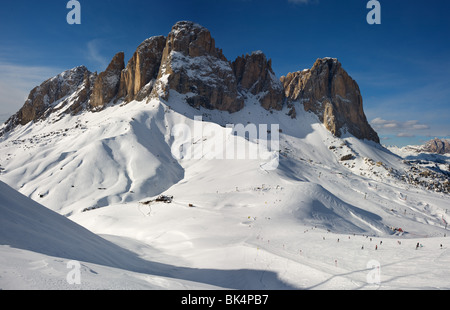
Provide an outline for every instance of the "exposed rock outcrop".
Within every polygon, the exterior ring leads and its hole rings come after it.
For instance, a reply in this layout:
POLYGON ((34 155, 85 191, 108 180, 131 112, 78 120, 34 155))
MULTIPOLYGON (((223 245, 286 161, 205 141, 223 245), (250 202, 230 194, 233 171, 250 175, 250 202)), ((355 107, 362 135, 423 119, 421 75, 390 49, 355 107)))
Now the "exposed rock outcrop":
POLYGON ((163 54, 157 85, 154 87, 153 94, 166 99, 170 96, 170 90, 174 90, 181 94, 187 94, 187 103, 194 107, 203 107, 209 109, 214 109, 231 112, 236 112, 243 108, 244 102, 242 96, 238 93, 236 79, 230 64, 225 57, 220 49, 215 47, 215 42, 210 33, 207 29, 195 23, 183 21, 175 24, 168 36, 163 54))
POLYGON ((284 96, 283 87, 279 79, 277 79, 273 71, 271 60, 267 60, 266 56, 260 50, 249 55, 238 57, 232 64, 233 71, 236 77, 239 91, 244 93, 248 92, 259 97, 260 102, 263 107, 268 110, 272 109, 281 110, 283 106, 284 96))
POLYGON ((318 59, 311 69, 290 73, 279 80, 275 77, 271 61, 260 51, 242 56, 231 62, 227 60, 221 49, 217 48, 209 30, 193 22, 182 21, 175 24, 167 37, 161 36, 152 37, 141 43, 125 68, 123 52, 116 54, 104 72, 98 74, 90 72, 83 66, 65 72, 49 80, 32 90, 22 109, 8 120, 1 131, 8 132, 18 125, 45 118, 56 111, 75 114, 83 110, 94 111, 102 110, 108 103, 121 101, 127 103, 133 100, 141 101, 147 98, 158 97, 168 100, 172 90, 182 94, 186 103, 196 108, 202 107, 233 113, 242 110, 246 98, 253 97, 267 110, 282 110, 286 100, 289 111, 288 115, 295 118, 299 111, 298 102, 308 111, 315 113, 323 124, 336 136, 342 136, 346 131, 358 138, 371 140, 379 143, 379 137, 369 124, 363 110, 362 98, 358 85, 347 73, 336 59, 328 58, 318 59))
POLYGON ((6 132, 11 130, 18 125, 24 125, 30 122, 46 118, 55 111, 64 111, 68 108, 69 111, 75 113, 87 102, 91 89, 91 83, 94 76, 85 66, 80 66, 64 72, 43 82, 40 86, 35 87, 30 93, 23 107, 15 114, 6 121, 4 131, 6 132))
POLYGON ((84 72, 84 77, 82 85, 78 90, 74 98, 69 106, 67 111, 74 115, 86 109, 90 98, 92 93, 94 83, 97 78, 97 73, 91 73, 88 71, 84 72))
POLYGON ((135 100, 141 101, 149 95, 152 89, 159 72, 162 56, 166 42, 166 38, 163 36, 158 36, 152 37, 140 44, 133 56, 129 61, 126 67, 121 73, 119 91, 117 97, 122 98, 126 103, 135 100))
POLYGON ((421 147, 421 151, 426 152, 440 154, 450 154, 450 140, 446 139, 440 139, 436 138, 427 142, 421 147))
POLYGON ((363 102, 359 87, 356 82, 352 79, 342 67, 340 62, 336 59, 330 58, 324 58, 316 61, 312 69, 291 73, 281 78, 285 91, 285 95, 291 102, 298 100, 303 104, 305 110, 314 112, 328 129, 335 135, 339 137, 347 131, 359 139, 367 139, 380 143, 379 137, 369 124, 363 110, 363 102))
POLYGON ((124 52, 120 52, 115 55, 105 71, 99 74, 97 78, 94 83, 92 93, 89 101, 89 105, 91 109, 96 110, 102 109, 105 105, 113 100, 117 96, 119 89, 120 83, 121 73, 125 66, 124 63, 124 52))

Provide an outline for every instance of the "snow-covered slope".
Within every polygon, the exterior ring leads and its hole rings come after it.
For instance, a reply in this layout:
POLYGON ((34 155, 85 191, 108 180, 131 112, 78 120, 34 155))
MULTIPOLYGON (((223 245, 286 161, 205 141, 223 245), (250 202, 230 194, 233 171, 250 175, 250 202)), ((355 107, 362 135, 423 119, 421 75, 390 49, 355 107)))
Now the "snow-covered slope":
MULTIPOLYGON (((101 244, 115 247, 125 258, 123 264, 114 265, 101 259, 88 260, 83 256, 46 252, 38 247, 24 249, 34 252, 18 261, 33 264, 42 254, 96 263, 98 269, 118 267, 135 284, 132 288, 197 288, 207 286, 246 289, 307 288, 450 288, 448 281, 450 256, 445 226, 448 221, 449 196, 412 186, 401 180, 402 172, 409 167, 401 157, 372 142, 358 140, 351 136, 336 139, 318 120, 314 114, 304 112, 298 105, 296 120, 287 115, 288 110, 272 113, 266 110, 250 95, 243 110, 233 114, 205 109, 195 109, 183 103, 184 96, 172 91, 169 102, 152 99, 149 103, 133 101, 125 105, 116 104, 96 113, 89 112, 63 118, 56 122, 49 120, 20 127, 3 137, 0 143, 0 179, 22 193, 108 240, 98 239, 101 244), (256 136, 233 134, 227 124, 255 125, 259 130, 256 136), (373 260, 381 265, 381 281, 374 286, 366 277, 371 273, 373 260), (174 129, 182 124, 193 136, 176 136, 174 129), (173 196, 172 204, 152 201, 161 194, 173 196), (135 259, 140 263, 147 260, 151 267, 143 271, 133 268, 135 259), (265 142, 278 141, 280 145, 273 149, 262 148, 265 142), (242 144, 249 150, 241 160, 238 156, 242 144), (151 268, 159 264, 171 272, 158 272, 151 268), (158 285, 157 277, 174 277, 176 281, 165 280, 158 285), (221 158, 229 149, 234 156, 221 158), (417 241, 425 246, 416 250, 417 241)), ((19 255, 15 250, 3 247, 3 266, 15 265, 5 257, 19 255)), ((114 273, 107 269, 104 279, 120 286, 114 273)), ((89 289, 96 286, 91 273, 82 279, 89 289)), ((14 239, 2 233, 3 244, 16 248, 14 239)), ((10 278, 0 278, 0 287, 9 288, 10 278)), ((32 275, 52 279, 52 274, 32 275)), ((67 244, 50 247, 63 250, 67 244)), ((52 258, 52 265, 58 262, 61 269, 62 262, 52 258)), ((7 217, 7 222, 15 221, 12 215, 7 217)))
MULTIPOLYGON (((223 287, 236 288, 247 288, 234 283, 228 277, 236 274, 240 276, 255 274, 259 275, 265 271, 249 270, 231 270, 227 276, 220 276, 225 273, 221 270, 192 268, 186 268, 153 261, 147 258, 151 257, 158 260, 162 257, 167 259, 165 254, 144 243, 131 239, 114 236, 106 236, 110 241, 95 234, 66 218, 42 206, 19 193, 0 181, 0 262, 2 269, 0 289, 80 289, 118 289, 215 289, 223 287), (75 276, 76 271, 80 274, 75 276)), ((272 274, 268 273, 267 277, 273 288, 287 287, 272 274)))
POLYGON ((78 261, 80 270, 88 279, 85 287, 95 289, 102 288, 113 289, 126 287, 142 289, 149 288, 161 289, 165 287, 158 285, 158 280, 174 288, 183 286, 183 281, 175 281, 154 275, 155 270, 163 274, 164 269, 154 263, 141 259, 136 254, 100 237, 66 218, 42 206, 19 193, 0 181, 0 245, 2 273, 0 284, 2 289, 55 289, 72 288, 68 280, 69 268, 74 268, 73 259, 78 261), (124 270, 129 274, 123 277, 124 270), (147 275, 147 279, 143 279, 143 275, 147 275))

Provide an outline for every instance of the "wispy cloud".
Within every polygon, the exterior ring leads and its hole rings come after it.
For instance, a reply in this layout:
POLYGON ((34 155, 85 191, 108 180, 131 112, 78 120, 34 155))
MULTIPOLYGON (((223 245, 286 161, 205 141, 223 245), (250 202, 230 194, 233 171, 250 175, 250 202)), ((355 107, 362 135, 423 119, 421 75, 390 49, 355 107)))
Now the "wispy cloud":
POLYGON ((101 40, 97 39, 93 39, 95 40, 92 40, 87 43, 87 47, 86 56, 91 63, 96 67, 101 69, 99 70, 105 70, 108 65, 109 64, 108 59, 101 54, 101 48, 102 44, 101 40))
POLYGON ((13 63, 4 62, 0 61, 0 113, 4 119, 7 114, 11 115, 20 109, 24 103, 30 91, 35 87, 39 85, 47 79, 56 75, 63 71, 59 68, 35 66, 26 66, 13 63))
POLYGON ((412 120, 401 122, 403 121, 389 120, 385 120, 381 118, 374 118, 376 119, 372 120, 371 124, 381 129, 394 129, 415 130, 422 130, 431 128, 429 126, 424 124, 420 124, 418 120, 412 120))
POLYGON ((418 136, 423 135, 442 136, 449 132, 450 127, 448 117, 450 110, 448 103, 448 99, 450 95, 450 90, 448 87, 448 78, 442 78, 442 80, 433 80, 425 81, 421 84, 412 77, 409 86, 401 78, 398 84, 392 79, 384 80, 392 85, 402 85, 397 89, 389 89, 385 94, 382 87, 374 87, 370 96, 365 97, 365 111, 368 118, 374 120, 370 123, 379 134, 406 135, 414 135, 418 136))
POLYGON ((398 137, 412 137, 416 135, 423 135, 425 131, 429 130, 430 126, 426 124, 421 123, 417 120, 402 121, 394 120, 386 120, 379 117, 370 122, 373 128, 377 131, 382 134, 388 134, 395 135, 398 137))
POLYGON ((416 136, 410 133, 400 132, 402 133, 399 133, 398 132, 397 137, 405 138, 406 137, 414 137, 416 136))

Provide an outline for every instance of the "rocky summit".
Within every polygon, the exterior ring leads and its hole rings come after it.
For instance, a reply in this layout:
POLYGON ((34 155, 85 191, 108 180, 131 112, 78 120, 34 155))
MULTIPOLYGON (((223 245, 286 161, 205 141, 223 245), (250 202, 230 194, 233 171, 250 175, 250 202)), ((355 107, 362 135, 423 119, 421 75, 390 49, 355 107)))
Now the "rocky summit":
POLYGON ((163 52, 165 47, 166 39, 164 36, 158 36, 152 37, 140 44, 133 56, 129 61, 126 67, 121 73, 119 91, 117 97, 122 98, 125 102, 129 102, 133 100, 141 101, 149 95, 158 76, 163 52))
POLYGON ((121 53, 116 54, 109 65, 105 71, 98 75, 98 76, 94 83, 91 97, 90 98, 89 104, 92 109, 100 109, 102 108, 113 99, 115 98, 118 92, 120 84, 121 73, 124 68, 124 52, 119 52, 121 53))
POLYGON ((134 100, 147 102, 151 98, 158 97, 167 101, 173 91, 183 95, 186 103, 195 108, 203 108, 233 113, 242 110, 248 97, 256 99, 264 109, 280 111, 287 105, 292 118, 296 118, 296 109, 303 107, 307 111, 313 112, 330 132, 339 137, 348 133, 360 139, 366 139, 380 143, 379 137, 369 124, 364 113, 362 97, 358 85, 348 74, 337 59, 329 58, 317 59, 312 68, 287 74, 279 79, 275 76, 271 62, 261 50, 237 57, 234 61, 229 61, 215 42, 209 30, 198 24, 188 21, 180 21, 174 25, 167 36, 157 36, 147 39, 141 43, 125 67, 123 52, 117 53, 105 71, 99 74, 90 72, 86 67, 82 66, 64 72, 33 89, 23 107, 5 123, 0 135, 12 130, 17 126, 44 119, 51 115, 56 120, 66 114, 75 114, 85 111, 95 112, 103 109, 110 104, 128 103, 134 100))
POLYGON ((311 111, 315 113, 323 123, 327 129, 335 135, 339 137, 346 131, 360 139, 366 139, 380 143, 379 137, 369 124, 363 110, 363 102, 360 90, 357 84, 342 67, 341 63, 337 59, 331 58, 323 58, 316 61, 311 69, 290 73, 285 76, 281 77, 286 96, 290 102, 300 101, 306 111, 311 111))
POLYGON ((220 49, 215 47, 215 41, 207 29, 195 23, 189 22, 178 22, 173 27, 167 38, 157 82, 153 92, 153 96, 159 96, 165 99, 169 98, 171 89, 187 96, 187 103, 194 107, 201 107, 231 112, 239 111, 244 105, 244 99, 238 92, 236 79, 230 64, 225 57, 220 49))
POLYGON ((85 66, 80 66, 64 72, 43 82, 40 86, 35 87, 30 93, 23 107, 14 115, 7 120, 3 129, 6 132, 11 130, 20 125, 25 125, 32 121, 38 121, 58 112, 69 112, 75 114, 87 108, 87 103, 91 95, 92 87, 93 83, 97 78, 96 74, 91 73, 85 66))
POLYGON ((444 154, 450 154, 450 140, 448 139, 441 139, 435 138, 425 143, 425 144, 422 148, 423 151, 431 153, 444 154))

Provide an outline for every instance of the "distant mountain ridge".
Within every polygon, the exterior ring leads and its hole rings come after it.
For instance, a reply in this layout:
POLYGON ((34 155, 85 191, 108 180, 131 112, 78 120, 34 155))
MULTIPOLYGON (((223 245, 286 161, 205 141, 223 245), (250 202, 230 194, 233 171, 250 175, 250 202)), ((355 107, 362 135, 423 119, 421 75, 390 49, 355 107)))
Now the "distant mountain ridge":
POLYGON ((128 103, 134 100, 142 101, 157 97, 167 100, 173 90, 185 96, 186 103, 196 108, 201 107, 233 113, 243 109, 247 96, 255 96, 266 110, 280 111, 286 104, 291 108, 290 117, 295 118, 297 109, 301 107, 316 114, 328 130, 339 137, 347 132, 360 139, 366 139, 380 143, 379 137, 369 124, 363 111, 362 98, 358 85, 345 71, 337 59, 329 58, 317 59, 312 69, 290 73, 280 79, 276 78, 272 68, 272 62, 260 51, 244 55, 232 62, 227 60, 221 49, 217 48, 209 30, 195 23, 188 21, 180 21, 174 25, 167 37, 161 36, 151 37, 142 43, 125 66, 123 52, 117 53, 105 71, 99 74, 90 72, 86 67, 82 66, 64 72, 33 89, 23 107, 15 114, 7 120, 0 132, 0 136, 18 126, 41 120, 52 116, 55 121, 67 114, 75 115, 82 111, 99 111, 113 103, 128 103))
POLYGON ((421 145, 413 145, 405 146, 404 149, 412 151, 418 153, 431 153, 444 155, 445 154, 450 154, 450 139, 445 139, 435 138, 428 141, 421 145))
POLYGON ((432 153, 443 154, 450 154, 450 139, 443 139, 435 138, 425 143, 425 144, 422 148, 424 151, 432 153))
POLYGON ((369 124, 364 113, 363 106, 363 102, 359 87, 357 84, 342 67, 341 63, 337 59, 331 58, 325 58, 323 59, 318 59, 310 70, 306 70, 290 73, 286 76, 281 78, 285 91, 286 96, 289 101, 300 100, 306 110, 314 112, 324 124, 326 128, 336 136, 340 137, 346 130, 359 139, 366 139, 380 143, 378 135, 369 124))

